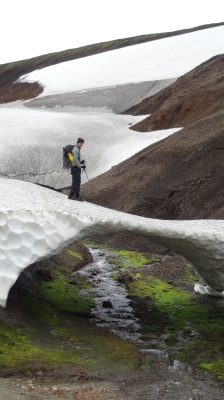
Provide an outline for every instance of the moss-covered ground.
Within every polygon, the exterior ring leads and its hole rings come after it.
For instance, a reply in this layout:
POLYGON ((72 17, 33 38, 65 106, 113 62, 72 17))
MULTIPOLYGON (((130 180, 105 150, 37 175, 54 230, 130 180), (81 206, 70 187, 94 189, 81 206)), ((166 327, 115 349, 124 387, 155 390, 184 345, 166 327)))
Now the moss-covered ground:
MULTIPOLYGON (((40 370, 51 371, 58 367, 87 367, 94 371, 117 369, 124 370, 144 368, 146 364, 142 355, 136 346, 118 337, 108 330, 96 326, 89 318, 95 302, 88 290, 92 286, 82 275, 72 273, 83 265, 84 246, 80 249, 70 247, 46 265, 39 267, 45 278, 32 280, 32 286, 18 284, 12 289, 6 309, 0 312, 0 372, 12 371, 33 372, 40 370)), ((193 290, 194 282, 198 280, 190 264, 180 266, 170 280, 169 275, 163 272, 163 260, 153 255, 151 257, 131 251, 108 249, 102 249, 107 256, 107 261, 114 264, 117 272, 113 274, 115 280, 121 271, 129 271, 136 278, 126 283, 136 315, 139 319, 142 338, 151 347, 159 348, 161 342, 165 343, 167 351, 172 357, 210 371, 220 380, 224 380, 224 299, 198 295, 193 290), (149 343, 153 336, 153 344, 149 343)), ((34 276, 39 276, 35 271, 34 276)))
POLYGON ((34 373, 40 370, 46 373, 58 368, 89 368, 94 371, 114 370, 118 368, 122 370, 135 369, 140 365, 143 357, 136 346, 118 337, 106 329, 98 327, 89 320, 91 310, 95 305, 91 295, 85 290, 92 287, 83 277, 76 274, 74 279, 73 272, 78 270, 78 265, 82 265, 84 245, 77 253, 72 245, 56 258, 49 260, 49 264, 39 265, 38 272, 34 271, 32 284, 18 281, 11 293, 6 309, 0 311, 0 373, 34 373), (44 279, 36 279, 39 271, 44 271, 44 279))
MULTIPOLYGON (((150 275, 140 274, 136 269, 135 276, 138 277, 136 281, 128 283, 129 294, 135 298, 150 299, 147 304, 148 309, 148 313, 152 316, 151 320, 142 321, 142 334, 146 336, 150 333, 155 333, 162 338, 166 337, 167 351, 173 354, 173 357, 183 361, 187 361, 199 367, 207 369, 211 371, 220 379, 224 379, 224 303, 223 299, 216 298, 210 299, 202 298, 202 296, 175 284, 170 284, 150 275)), ((191 283, 193 274, 185 274, 186 284, 188 279, 191 283)), ((195 281, 198 279, 195 275, 195 281)), ((181 281, 183 284, 183 277, 181 281)))
MULTIPOLYGON (((161 268, 163 261, 158 257, 153 255, 149 257, 141 253, 123 250, 116 252, 110 248, 110 253, 107 257, 108 262, 112 262, 117 266, 118 270, 131 270, 136 279, 127 283, 129 295, 133 300, 133 305, 140 304, 140 310, 138 305, 135 311, 137 316, 140 320, 142 337, 146 340, 152 333, 157 336, 158 349, 161 341, 165 339, 167 350, 173 357, 183 361, 187 361, 198 367, 206 369, 215 374, 219 379, 224 380, 224 299, 206 296, 195 293, 193 289, 194 283, 198 281, 198 277, 195 274, 192 266, 187 263, 175 270, 176 276, 169 280, 169 272, 163 273, 163 268, 161 268), (150 265, 157 263, 157 266, 155 266, 150 274, 150 265), (144 308, 144 312, 142 312, 142 303, 144 308), (155 274, 157 268, 158 272, 155 274)), ((118 273, 113 275, 116 280, 118 276, 118 273)))
POLYGON ((23 372, 29 371, 33 373, 40 370, 47 372, 59 367, 86 367, 90 368, 94 371, 101 371, 106 368, 110 370, 118 367, 125 370, 130 368, 132 369, 137 367, 141 361, 141 356, 137 348, 133 345, 119 338, 112 333, 104 329, 97 327, 86 318, 75 316, 71 314, 67 315, 63 313, 56 311, 48 304, 40 304, 35 300, 30 299, 29 306, 26 307, 26 311, 22 328, 13 324, 1 321, 0 324, 0 370, 3 372, 8 369, 23 372))

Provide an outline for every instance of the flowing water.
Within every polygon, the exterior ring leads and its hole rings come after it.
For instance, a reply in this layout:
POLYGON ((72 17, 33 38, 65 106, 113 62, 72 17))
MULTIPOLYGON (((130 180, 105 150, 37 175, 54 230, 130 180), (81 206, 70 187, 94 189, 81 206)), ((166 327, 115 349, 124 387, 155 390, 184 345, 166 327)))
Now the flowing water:
MULTIPOLYGON (((31 379, 25 376, 19 380, 12 378, 8 379, 0 378, 0 400, 10 399, 21 400, 50 400, 57 397, 63 400, 74 398, 85 400, 207 400, 222 400, 224 396, 224 389, 223 384, 214 378, 210 372, 196 367, 191 362, 183 362, 175 355, 177 351, 181 351, 192 342, 199 343, 196 336, 201 334, 189 325, 183 332, 178 327, 175 333, 162 331, 161 319, 163 315, 160 310, 153 326, 152 318, 157 314, 153 307, 150 315, 146 309, 148 303, 143 302, 139 311, 137 302, 133 303, 129 297, 125 284, 120 284, 115 277, 121 269, 121 261, 116 252, 111 252, 106 249, 90 249, 93 256, 93 262, 75 273, 84 276, 91 284, 92 288, 83 290, 85 300, 91 291, 96 306, 92 311, 91 320, 85 317, 69 314, 61 314, 54 311, 49 313, 44 304, 40 303, 35 315, 33 310, 17 315, 15 305, 18 301, 20 294, 11 292, 12 300, 11 306, 6 315, 12 317, 13 325, 19 318, 20 326, 26 326, 27 320, 31 322, 32 330, 31 351, 33 351, 32 342, 40 346, 41 350, 38 356, 38 364, 42 361, 44 367, 47 353, 47 366, 51 361, 59 366, 53 374, 52 382, 49 374, 41 379, 35 377, 29 369, 29 357, 25 356, 25 362, 28 366, 28 371, 31 375, 31 379), (66 360, 69 369, 60 368, 66 360), (40 316, 43 321, 43 326, 39 324, 40 316), (142 319, 141 310, 145 311, 142 319), (42 351, 42 346, 49 352, 42 351), (138 311, 139 320, 135 317, 138 311), (145 322, 144 329, 142 320, 145 322), (62 377, 63 382, 58 377, 62 377)), ((22 360, 24 356, 23 346, 17 346, 18 336, 23 331, 17 330, 16 335, 10 336, 10 347, 9 358, 12 354, 19 354, 22 360)), ((124 268, 125 273, 130 272, 126 269, 131 265, 127 264, 124 268)), ((21 300, 25 297, 22 293, 21 300)), ((222 314, 220 318, 222 324, 222 314)))
POLYGON ((128 293, 125 285, 121 284, 113 278, 113 274, 117 272, 117 266, 107 262, 105 253, 97 249, 90 249, 93 257, 94 261, 79 271, 80 274, 88 277, 88 281, 93 285, 92 289, 87 291, 94 296, 94 300, 96 307, 92 310, 93 320, 97 325, 109 329, 122 338, 136 343, 140 338, 138 331, 140 327, 130 304, 130 300, 128 297, 128 293))
MULTIPOLYGON (((118 336, 136 345, 142 353, 145 359, 145 365, 147 365, 147 359, 149 368, 142 372, 142 377, 130 384, 130 388, 126 388, 126 394, 131 395, 130 399, 135 400, 161 399, 168 400, 220 400, 224 398, 224 394, 223 385, 216 382, 209 372, 195 368, 191 365, 180 361, 171 356, 170 349, 166 343, 169 334, 159 335, 151 335, 147 340, 140 335, 140 323, 136 318, 127 292, 126 285, 119 283, 113 276, 117 271, 117 266, 107 262, 108 250, 90 249, 93 256, 93 262, 82 269, 78 273, 85 276, 92 285, 91 294, 93 295, 96 306, 92 311, 92 322, 98 326, 106 328, 113 332, 118 336)), ((172 347, 172 352, 178 349, 179 345, 183 346, 184 339, 181 332, 179 332, 178 343, 172 347)))
MULTIPOLYGON (((107 254, 111 255, 110 251, 103 252, 102 250, 90 248, 93 258, 93 262, 89 264, 80 270, 79 274, 86 277, 93 287, 92 289, 83 289, 83 295, 87 291, 93 295, 96 306, 92 311, 92 321, 97 325, 108 329, 123 339, 131 342, 139 348, 146 358, 163 359, 169 360, 169 364, 171 359, 167 352, 167 347, 165 343, 168 335, 160 335, 160 343, 155 336, 150 338, 150 344, 141 338, 139 321, 135 316, 128 294, 126 285, 119 283, 113 276, 117 271, 117 265, 107 262, 107 254)), ((171 366, 176 369, 181 363, 174 360, 171 366)))

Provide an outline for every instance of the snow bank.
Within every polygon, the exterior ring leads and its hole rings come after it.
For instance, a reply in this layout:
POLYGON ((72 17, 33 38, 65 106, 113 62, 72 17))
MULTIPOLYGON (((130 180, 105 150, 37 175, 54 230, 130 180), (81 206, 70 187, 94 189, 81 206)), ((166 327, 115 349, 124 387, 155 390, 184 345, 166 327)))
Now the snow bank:
POLYGON ((216 55, 223 53, 223 46, 224 26, 221 26, 153 41, 103 53, 66 62, 40 69, 23 76, 18 80, 21 82, 39 82, 44 89, 43 93, 39 97, 51 95, 57 93, 62 93, 103 87, 137 82, 152 81, 176 78, 186 73, 198 65, 216 55))
POLYGON ((70 201, 62 194, 27 182, 5 179, 0 179, 1 204, 0 219, 0 305, 5 306, 9 290, 24 269, 35 262, 58 253, 72 242, 79 241, 97 234, 101 235, 105 234, 129 231, 142 235, 179 253, 191 262, 197 273, 211 289, 217 293, 224 291, 224 221, 208 220, 178 221, 170 221, 149 219, 112 210, 92 204, 70 201))

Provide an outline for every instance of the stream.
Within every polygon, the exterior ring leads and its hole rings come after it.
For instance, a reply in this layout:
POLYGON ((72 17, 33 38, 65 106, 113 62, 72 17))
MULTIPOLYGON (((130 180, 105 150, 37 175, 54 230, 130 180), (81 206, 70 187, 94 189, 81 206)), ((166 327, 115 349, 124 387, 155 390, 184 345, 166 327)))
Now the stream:
MULTIPOLYGON (((147 339, 142 337, 140 333, 140 324, 134 314, 125 284, 121 284, 113 277, 118 271, 118 267, 112 263, 107 262, 107 257, 111 253, 107 250, 89 248, 93 257, 93 262, 77 272, 81 275, 86 277, 93 287, 87 291, 93 295, 96 306, 92 311, 92 322, 100 327, 106 328, 123 339, 132 343, 140 350, 144 357, 145 363, 148 367, 142 372, 142 376, 137 385, 133 381, 134 386, 130 390, 135 400, 145 399, 160 399, 172 400, 176 399, 197 400, 221 400, 223 397, 223 388, 216 382, 208 371, 196 369, 188 363, 177 360, 173 355, 178 348, 186 343, 190 340, 194 340, 194 332, 192 332, 192 339, 186 339, 180 330, 177 342, 171 346, 167 346, 167 341, 169 334, 152 335, 147 339)), ((86 288, 82 293, 86 294, 86 288)))
MULTIPOLYGON (((216 338, 223 344, 223 323, 224 309, 216 309, 214 301, 211 308, 215 315, 198 313, 197 307, 192 319, 185 311, 192 312, 194 303, 188 304, 186 300, 181 303, 174 285, 160 291, 159 300, 164 295, 165 308, 159 307, 148 291, 143 292, 145 286, 138 286, 138 290, 130 297, 125 282, 135 282, 137 274, 136 265, 132 260, 116 251, 105 248, 98 249, 88 245, 93 258, 91 263, 69 275, 72 285, 65 285, 65 289, 71 288, 72 297, 65 298, 77 301, 77 305, 89 304, 87 317, 78 314, 58 312, 54 307, 49 307, 40 301, 37 307, 33 307, 32 301, 27 302, 26 298, 35 300, 32 291, 30 298, 30 276, 22 276, 18 288, 11 291, 11 297, 7 309, 1 309, 4 326, 17 326, 19 321, 19 329, 2 331, 1 337, 9 346, 2 350, 2 357, 8 357, 14 366, 14 358, 21 358, 21 365, 17 368, 23 368, 23 359, 28 374, 18 379, 1 377, 0 382, 2 389, 0 400, 10 399, 21 400, 51 400, 56 397, 65 400, 75 398, 83 400, 223 400, 224 396, 223 380, 218 380, 212 372, 198 367, 199 363, 194 361, 194 357, 181 361, 181 354, 193 344, 195 351, 195 359, 205 347, 201 333, 201 325, 194 322, 203 317, 203 323, 207 330, 211 324, 210 334, 212 342, 208 342, 206 349, 211 347, 211 361, 217 345, 216 338), (179 315, 183 310, 183 324, 175 326, 175 310, 179 315), (75 279, 76 274, 85 283, 79 287, 79 297, 73 289, 79 279, 75 279), (169 315, 169 296, 174 292, 174 307, 169 315), (23 352, 24 340, 23 327, 26 334, 32 332, 23 352), (56 365, 55 369, 48 374, 44 369, 45 365, 56 365), (25 306, 21 313, 19 305, 23 305, 23 298, 25 306), (37 352, 37 362, 33 355, 33 351, 37 352), (29 358, 35 362, 29 365, 29 358), (88 317, 93 304, 95 305, 88 317)), ((138 269, 138 274, 147 279, 145 267, 148 273, 151 267, 150 262, 138 269)), ((54 280, 45 283, 51 295, 54 286, 54 280)), ((222 345, 219 358, 222 362, 222 345)), ((161 262, 153 268, 161 268, 161 262)))
POLYGON ((128 299, 128 292, 125 285, 119 283, 113 276, 117 271, 117 267, 114 265, 107 262, 105 255, 102 250, 94 249, 90 249, 93 257, 93 262, 89 264, 81 270, 78 273, 88 278, 88 280, 93 286, 93 288, 87 292, 93 295, 96 306, 92 311, 93 318, 92 321, 98 326, 107 328, 120 337, 126 340, 128 340, 136 344, 140 339, 140 335, 138 331, 140 327, 137 320, 134 315, 134 312, 130 304, 130 299, 128 299))
MULTIPOLYGON (((103 252, 102 250, 89 248, 93 257, 93 262, 89 264, 80 270, 79 274, 85 277, 93 285, 93 289, 83 290, 83 294, 92 294, 95 302, 96 306, 92 311, 92 317, 91 321, 98 326, 108 329, 123 339, 135 344, 143 354, 145 358, 159 360, 169 364, 170 368, 182 368, 181 362, 172 359, 168 353, 166 343, 167 335, 161 335, 159 340, 155 337, 151 337, 149 342, 142 339, 140 332, 141 327, 135 315, 129 298, 127 289, 125 284, 119 283, 113 276, 117 271, 117 266, 112 263, 108 263, 106 259, 107 255, 110 254, 109 250, 103 252)), ((181 335, 179 339, 181 343, 181 335)))

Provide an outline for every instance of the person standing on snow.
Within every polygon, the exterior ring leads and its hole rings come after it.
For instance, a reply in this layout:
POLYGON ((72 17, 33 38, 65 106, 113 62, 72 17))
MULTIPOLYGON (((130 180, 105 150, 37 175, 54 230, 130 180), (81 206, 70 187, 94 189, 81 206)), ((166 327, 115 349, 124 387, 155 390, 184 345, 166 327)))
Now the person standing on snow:
POLYGON ((68 197, 68 199, 82 201, 80 197, 81 176, 81 169, 85 169, 85 162, 84 160, 80 161, 81 156, 81 152, 80 151, 82 147, 84 144, 84 139, 82 138, 78 138, 76 145, 73 147, 72 152, 72 159, 70 158, 73 164, 71 170, 72 179, 72 183, 68 197))

